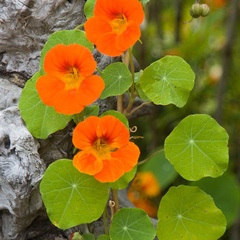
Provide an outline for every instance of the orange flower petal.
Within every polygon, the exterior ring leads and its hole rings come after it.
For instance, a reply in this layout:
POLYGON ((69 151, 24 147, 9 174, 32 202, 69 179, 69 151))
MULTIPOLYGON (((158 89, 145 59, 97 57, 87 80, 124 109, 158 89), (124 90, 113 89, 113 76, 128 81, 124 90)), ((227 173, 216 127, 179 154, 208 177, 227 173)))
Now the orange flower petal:
POLYGON ((77 92, 79 103, 86 106, 91 104, 98 99, 102 92, 105 86, 104 82, 101 77, 100 77, 96 75, 92 75, 90 76, 85 78, 82 82, 82 83, 77 92))
POLYGON ((73 132, 73 135, 72 140, 75 147, 82 150, 89 150, 91 149, 93 144, 97 137, 96 132, 96 126, 98 126, 100 119, 100 118, 94 116, 90 116, 92 117, 88 117, 85 121, 79 123, 75 128, 73 132))
POLYGON ((151 172, 138 172, 133 181, 131 185, 131 189, 132 188, 137 191, 138 191, 143 195, 147 197, 155 197, 160 194, 160 186, 157 179, 153 173, 151 172))
POLYGON ((78 171, 86 174, 93 175, 99 172, 103 167, 103 163, 92 155, 92 154, 87 152, 81 151, 74 156, 73 160, 73 164, 78 170, 78 171))
POLYGON ((97 130, 97 135, 99 138, 103 138, 102 137, 108 140, 109 145, 113 148, 120 148, 127 145, 129 142, 130 135, 128 130, 124 124, 118 119, 115 117, 108 115, 110 116, 105 116, 101 118, 100 117, 99 127, 97 130))
POLYGON ((104 87, 104 81, 99 76, 91 75, 94 71, 97 64, 91 53, 87 48, 77 44, 72 44, 68 45, 58 44, 47 52, 44 61, 44 68, 46 75, 38 79, 36 86, 40 97, 45 104, 49 106, 53 106, 57 112, 64 114, 75 114, 81 112, 84 108, 86 106, 92 103, 99 98, 104 87))
POLYGON ((130 143, 126 146, 117 150, 117 151, 111 153, 111 155, 114 159, 116 158, 120 160, 123 164, 124 168, 124 171, 127 172, 131 171, 134 166, 138 163, 138 159, 140 155, 140 151, 139 149, 134 143, 130 142, 128 142, 130 143))
POLYGON ((118 14, 124 14, 129 20, 133 20, 140 25, 143 20, 144 14, 144 12, 141 3, 137 0, 97 0, 95 5, 94 12, 94 16, 104 18, 107 20, 111 20, 115 18, 118 14))
POLYGON ((137 40, 139 39, 141 34, 140 29, 137 25, 133 23, 128 26, 127 30, 120 35, 116 37, 116 48, 117 48, 122 51, 128 50, 129 46, 133 46, 136 41, 137 40))
POLYGON ((103 183, 108 182, 114 182, 120 178, 124 173, 124 167, 122 162, 118 159, 113 159, 109 160, 103 160, 103 167, 101 171, 94 175, 94 178, 103 183))
POLYGON ((86 32, 86 36, 88 39, 90 41, 95 44, 96 44, 97 40, 99 36, 103 35, 103 31, 105 33, 111 33, 112 30, 110 25, 104 18, 104 20, 100 18, 96 17, 90 17, 86 22, 84 26, 84 28, 86 32))
POLYGON ((77 95, 76 94, 76 90, 74 89, 72 90, 58 92, 55 96, 55 98, 52 106, 54 107, 57 112, 68 115, 72 115, 72 114, 81 112, 85 107, 85 105, 82 105, 77 95))
POLYGON ((76 127, 73 132, 73 143, 76 148, 83 150, 89 150, 90 147, 93 147, 94 141, 98 138, 103 138, 107 140, 109 145, 113 148, 120 148, 127 145, 129 142, 129 131, 121 121, 116 118, 112 116, 106 116, 99 118, 94 116, 90 116, 84 121, 79 123, 76 127))
POLYGON ((106 33, 106 34, 99 36, 96 43, 97 50, 109 56, 114 57, 121 55, 126 49, 125 50, 119 49, 116 46, 116 41, 117 35, 114 33, 106 33))
POLYGON ((51 105, 55 98, 55 96, 58 91, 62 91, 64 89, 64 85, 62 81, 59 81, 59 79, 55 77, 50 77, 46 75, 45 76, 41 76, 37 81, 36 84, 36 88, 43 102, 47 105, 51 105))
POLYGON ((128 197, 131 202, 138 208, 140 208, 144 210, 150 217, 156 218, 157 214, 157 210, 158 210, 157 206, 156 206, 149 200, 144 196, 140 195, 136 192, 134 192, 128 191, 128 197))
POLYGON ((124 12, 128 20, 129 21, 133 21, 137 24, 140 25, 142 22, 144 18, 144 13, 142 5, 139 1, 136 1, 122 0, 124 5, 125 10, 124 12))
POLYGON ((79 171, 91 174, 95 171, 94 177, 101 182, 114 182, 126 172, 130 171, 137 163, 140 152, 137 146, 133 143, 129 142, 129 132, 127 128, 120 120, 113 116, 105 116, 101 118, 93 116, 91 116, 77 125, 73 132, 73 136, 72 140, 74 145, 75 146, 83 151, 79 153, 74 157, 79 161, 73 166, 78 166, 79 171), (97 166, 100 166, 100 161, 102 165, 101 170, 97 172, 97 166), (87 165, 88 162, 87 158, 89 158, 89 169, 87 165))
POLYGON ((115 57, 120 55, 129 48, 133 46, 135 42, 139 39, 140 35, 140 25, 143 20, 144 16, 143 9, 141 3, 137 0, 97 0, 95 5, 94 12, 94 16, 87 20, 85 24, 85 28, 86 34, 88 39, 95 44, 98 50, 104 54, 115 57), (121 36, 119 40, 118 39, 119 36, 121 36))
POLYGON ((121 55, 122 51, 123 50, 116 49, 115 44, 116 46, 116 39, 117 35, 114 33, 112 33, 112 29, 110 25, 107 21, 97 17, 91 17, 93 18, 89 18, 85 24, 86 35, 89 41, 93 42, 97 47, 98 51, 99 51, 110 56, 117 56, 121 55))
POLYGON ((70 67, 76 67, 83 76, 87 76, 91 75, 94 71, 97 65, 91 53, 87 48, 82 46, 78 44, 72 44, 68 45, 58 44, 51 49, 47 52, 44 61, 44 69, 46 73, 52 75, 56 77, 61 77, 67 74, 69 70, 70 67))
POLYGON ((76 92, 75 90, 71 90, 65 91, 64 86, 64 84, 60 80, 53 77, 50 77, 47 75, 39 78, 36 84, 36 87, 38 92, 41 99, 46 105, 54 107, 57 112, 70 115, 74 112, 76 113, 81 112, 84 108, 85 106, 78 103, 79 101, 77 98, 76 92))

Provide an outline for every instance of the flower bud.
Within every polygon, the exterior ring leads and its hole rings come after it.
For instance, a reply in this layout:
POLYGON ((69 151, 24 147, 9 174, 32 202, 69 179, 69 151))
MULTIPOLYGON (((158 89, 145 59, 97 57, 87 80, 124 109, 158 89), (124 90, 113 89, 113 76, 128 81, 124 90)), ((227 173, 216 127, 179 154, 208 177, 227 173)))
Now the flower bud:
POLYGON ((209 6, 206 4, 194 3, 191 8, 190 10, 190 14, 193 18, 197 18, 201 16, 203 17, 207 16, 210 10, 209 6))
POLYGON ((191 8, 190 10, 190 14, 193 18, 197 18, 201 16, 202 14, 203 9, 202 8, 202 4, 196 3, 194 3, 191 8))
POLYGON ((202 12, 201 16, 204 17, 208 15, 210 10, 209 6, 206 4, 202 4, 202 12))

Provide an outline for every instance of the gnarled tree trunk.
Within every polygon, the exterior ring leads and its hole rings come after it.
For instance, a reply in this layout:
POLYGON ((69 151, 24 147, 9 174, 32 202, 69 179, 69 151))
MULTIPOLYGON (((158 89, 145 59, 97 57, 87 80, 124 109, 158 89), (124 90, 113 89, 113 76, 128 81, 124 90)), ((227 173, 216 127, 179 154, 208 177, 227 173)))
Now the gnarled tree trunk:
POLYGON ((33 138, 25 126, 21 118, 17 107, 19 98, 23 87, 25 83, 39 68, 40 51, 50 34, 58 30, 67 29, 72 29, 85 21, 85 17, 83 13, 84 0, 50 0, 46 1, 28 0, 1 0, 0 3, 0 116, 0 239, 38 239, 41 235, 41 239, 54 239, 57 235, 64 240, 64 233, 51 225, 46 216, 39 191, 39 183, 47 165, 52 161, 62 157, 66 157, 69 147, 65 145, 55 146, 54 142, 61 140, 66 133, 60 131, 45 141, 39 141, 33 138))

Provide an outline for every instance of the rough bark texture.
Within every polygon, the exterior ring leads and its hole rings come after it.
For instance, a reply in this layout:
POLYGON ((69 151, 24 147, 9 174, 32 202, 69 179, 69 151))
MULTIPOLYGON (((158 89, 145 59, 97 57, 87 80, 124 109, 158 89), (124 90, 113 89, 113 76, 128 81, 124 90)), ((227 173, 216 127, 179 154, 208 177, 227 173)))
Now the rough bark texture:
POLYGON ((50 0, 46 1, 28 0, 0 0, 0 48, 1 58, 0 71, 8 73, 20 73, 27 78, 33 75, 38 70, 40 51, 50 34, 58 30, 67 29, 72 29, 85 21, 85 17, 83 13, 84 0, 75 0, 71 1, 61 0, 50 0))
POLYGON ((54 160, 62 157, 66 157, 66 153, 70 146, 60 144, 57 148, 54 144, 65 136, 70 137, 66 132, 71 128, 71 126, 63 132, 58 132, 45 141, 38 141, 31 136, 24 124, 19 114, 17 106, 20 94, 25 83, 39 68, 40 51, 50 34, 58 30, 67 29, 72 29, 85 21, 85 17, 83 13, 83 8, 85 1, 81 0, 65 1, 67 0, 50 0, 46 1, 28 0, 0 0, 0 109, 0 239, 58 239, 65 239, 66 233, 57 229, 51 225, 46 216, 39 191, 39 183, 47 165, 54 160), (48 150, 52 148, 52 152, 48 150))
POLYGON ((2 223, 2 233, 4 239, 12 239, 16 238, 21 230, 30 224, 36 216, 36 214, 42 207, 41 197, 37 187, 45 168, 45 164, 40 158, 38 151, 38 144, 29 133, 23 124, 16 106, 7 108, 0 112, 0 179, 1 183, 0 194, 0 204, 2 223))

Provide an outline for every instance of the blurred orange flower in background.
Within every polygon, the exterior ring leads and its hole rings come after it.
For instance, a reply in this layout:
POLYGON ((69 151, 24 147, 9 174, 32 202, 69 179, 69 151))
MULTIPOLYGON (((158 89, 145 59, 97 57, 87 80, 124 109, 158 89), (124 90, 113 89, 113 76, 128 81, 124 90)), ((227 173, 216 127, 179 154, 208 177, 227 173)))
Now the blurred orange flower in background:
POLYGON ((204 0, 203 2, 209 5, 209 6, 211 10, 215 10, 221 8, 225 6, 227 2, 227 0, 204 0))
POLYGON ((130 137, 129 131, 122 122, 113 116, 105 116, 101 118, 93 116, 91 116, 84 121, 79 123, 73 131, 73 138, 72 140, 75 147, 82 150, 76 154, 73 159, 73 164, 80 172, 95 176, 93 177, 101 182, 113 182, 117 180, 125 173, 131 171, 133 167, 137 164, 140 153, 139 148, 133 143, 128 141, 130 137))
POLYGON ((157 206, 153 203, 152 199, 160 194, 160 186, 155 176, 152 172, 138 172, 135 177, 131 184, 131 185, 128 191, 128 199, 137 207, 142 209, 151 217, 156 217, 157 215, 157 206))
POLYGON ((81 112, 85 106, 89 105, 99 98, 104 88, 104 82, 98 75, 92 75, 95 70, 97 65, 90 51, 85 47, 78 44, 72 44, 68 45, 58 44, 48 51, 46 54, 43 67, 46 74, 38 79, 36 86, 38 92, 41 99, 46 105, 54 107, 57 112, 64 114, 75 114, 81 112))
POLYGON ((143 21, 144 15, 143 9, 141 3, 137 0, 97 0, 95 5, 94 12, 94 16, 88 19, 84 26, 86 33, 87 38, 96 45, 97 49, 102 53, 111 56, 118 56, 120 55, 129 48, 133 46, 138 39, 139 39, 141 34, 140 29, 140 25, 143 21))

